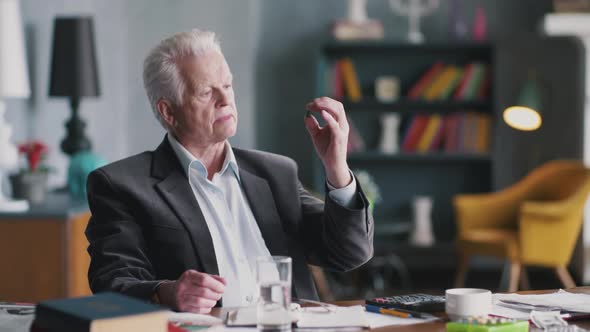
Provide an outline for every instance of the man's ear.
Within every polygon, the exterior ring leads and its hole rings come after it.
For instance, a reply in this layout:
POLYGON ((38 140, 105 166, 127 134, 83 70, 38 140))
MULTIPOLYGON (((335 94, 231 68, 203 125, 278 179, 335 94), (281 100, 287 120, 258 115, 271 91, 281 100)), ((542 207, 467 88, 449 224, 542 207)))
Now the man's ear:
POLYGON ((165 123, 167 124, 168 128, 174 128, 174 126, 175 122, 173 109, 172 105, 168 100, 164 99, 160 99, 156 104, 156 107, 158 112, 165 123))

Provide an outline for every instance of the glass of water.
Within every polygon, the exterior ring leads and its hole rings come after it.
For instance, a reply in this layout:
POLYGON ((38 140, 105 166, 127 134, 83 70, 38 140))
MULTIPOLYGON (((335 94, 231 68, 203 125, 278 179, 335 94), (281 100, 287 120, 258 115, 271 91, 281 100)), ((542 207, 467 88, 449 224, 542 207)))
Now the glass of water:
POLYGON ((292 318, 290 314, 291 294, 292 268, 292 258, 285 256, 264 256, 257 258, 256 271, 257 282, 259 289, 259 296, 257 308, 257 326, 259 330, 266 331, 290 331, 292 318))

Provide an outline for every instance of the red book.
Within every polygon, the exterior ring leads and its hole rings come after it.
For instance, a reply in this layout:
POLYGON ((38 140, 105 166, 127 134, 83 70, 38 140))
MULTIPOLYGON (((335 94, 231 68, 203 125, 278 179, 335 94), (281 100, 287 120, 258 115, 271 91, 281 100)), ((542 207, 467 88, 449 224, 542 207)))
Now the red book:
POLYGON ((445 118, 445 137, 444 148, 445 152, 456 152, 457 150, 458 126, 458 122, 459 116, 457 113, 453 113, 445 118))
POLYGON ((459 84, 452 97, 456 100, 460 100, 464 98, 465 92, 467 88, 469 81, 473 75, 474 63, 471 63, 467 64, 463 73, 463 75, 459 84))
POLYGON ((407 95, 408 99, 415 99, 419 98, 428 87, 440 73, 444 67, 444 64, 440 61, 438 61, 429 68, 412 87, 409 91, 407 95))
POLYGON ((415 152, 416 148, 425 128, 429 121, 429 115, 416 115, 413 119, 407 131, 402 143, 402 151, 407 152, 415 152))
POLYGON ((334 89, 333 93, 333 97, 341 102, 344 98, 344 90, 342 72, 341 67, 342 60, 336 60, 334 63, 334 74, 333 89, 334 89))

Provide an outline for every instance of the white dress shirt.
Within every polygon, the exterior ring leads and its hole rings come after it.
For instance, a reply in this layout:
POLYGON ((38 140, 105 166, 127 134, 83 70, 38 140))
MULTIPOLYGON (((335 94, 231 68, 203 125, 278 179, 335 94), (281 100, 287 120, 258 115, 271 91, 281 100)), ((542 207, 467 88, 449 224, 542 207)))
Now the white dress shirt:
MULTIPOLYGON (((187 173, 188 180, 208 227, 213 243, 220 276, 225 277, 227 284, 222 298, 224 307, 246 306, 253 304, 257 293, 257 287, 255 277, 256 256, 271 256, 265 243, 240 183, 240 177, 237 163, 229 142, 225 143, 225 159, 221 170, 213 175, 212 180, 208 180, 208 172, 205 166, 171 135, 167 134, 168 139, 183 168, 187 173)), ((330 191, 329 195, 340 205, 348 207, 354 204, 354 197, 356 190, 356 183, 353 176, 352 183, 343 188, 335 189, 328 184, 330 191)))

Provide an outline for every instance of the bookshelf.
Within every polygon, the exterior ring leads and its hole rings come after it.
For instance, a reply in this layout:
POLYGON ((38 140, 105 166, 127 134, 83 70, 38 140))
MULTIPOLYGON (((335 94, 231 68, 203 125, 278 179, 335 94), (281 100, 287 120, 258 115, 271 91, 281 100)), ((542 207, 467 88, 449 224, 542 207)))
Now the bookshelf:
MULTIPOLYGON (((412 220, 412 201, 414 196, 427 195, 433 197, 432 224, 437 243, 433 250, 438 246, 450 245, 455 237, 455 224, 451 198, 458 193, 487 192, 491 190, 493 159, 490 154, 494 128, 493 74, 494 62, 494 46, 488 43, 429 43, 419 45, 382 41, 342 42, 330 41, 323 44, 318 51, 316 90, 318 96, 326 95, 335 97, 343 102, 349 118, 364 142, 365 148, 361 151, 349 152, 348 161, 351 170, 361 169, 368 171, 378 185, 381 192, 382 202, 375 207, 374 213, 376 225, 375 243, 377 252, 382 248, 404 243, 409 235, 407 226, 412 220), (382 154, 378 148, 381 132, 379 118, 382 113, 397 113, 402 121, 397 135, 400 145, 414 117, 420 113, 427 116, 440 115, 443 119, 452 114, 462 114, 466 112, 489 116, 489 144, 487 150, 446 150, 442 147, 424 152, 413 152, 403 151, 393 154, 382 154), (469 99, 449 98, 430 100, 407 98, 408 90, 437 62, 464 68, 471 63, 484 63, 490 80, 487 95, 469 99), (362 96, 361 101, 351 102, 346 92, 341 96, 334 96, 330 80, 338 67, 333 64, 346 57, 352 61, 362 96), (381 102, 375 97, 374 82, 378 76, 396 76, 400 84, 400 96, 395 102, 381 102), (380 230, 401 230, 407 234, 393 235, 386 231, 380 234, 380 230)), ((325 177, 321 163, 317 158, 314 167, 314 185, 316 190, 323 191, 325 177)))

